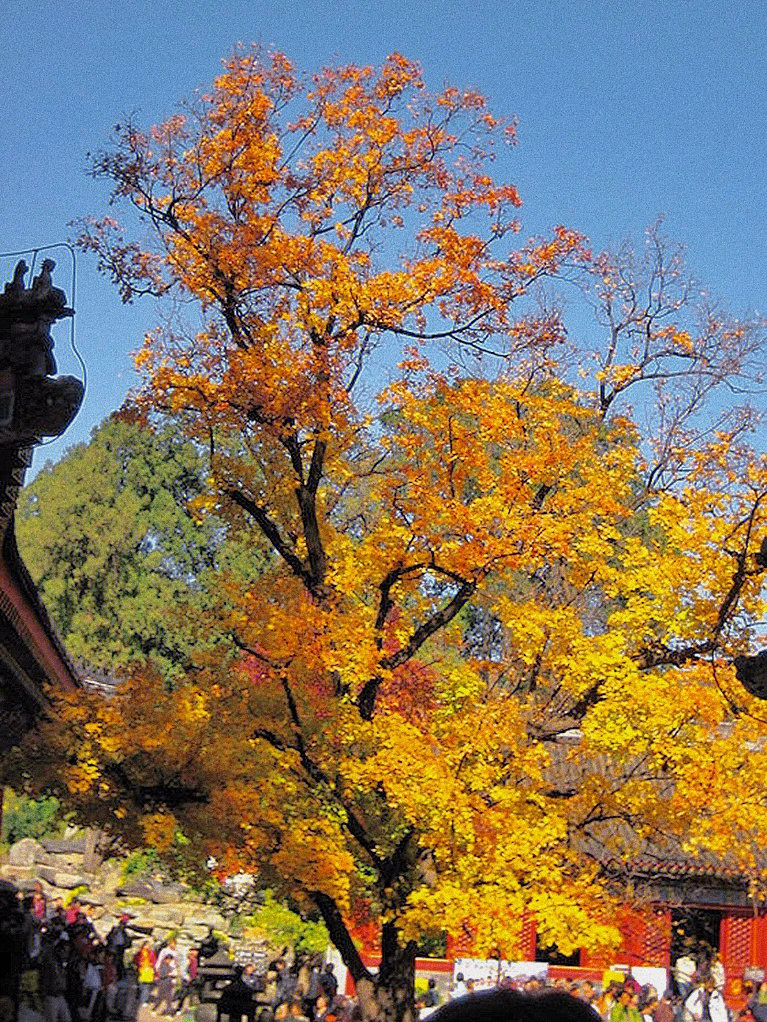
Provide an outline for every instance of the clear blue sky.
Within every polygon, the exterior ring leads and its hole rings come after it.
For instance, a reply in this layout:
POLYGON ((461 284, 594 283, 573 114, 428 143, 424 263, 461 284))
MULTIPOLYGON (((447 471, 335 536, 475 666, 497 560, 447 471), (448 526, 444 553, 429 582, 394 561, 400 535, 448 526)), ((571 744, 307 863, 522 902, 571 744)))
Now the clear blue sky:
MULTIPOLYGON (((668 234, 687 244, 692 269, 734 313, 765 308, 766 242, 767 10, 762 3, 725 0, 473 0, 225 0, 6 0, 2 14, 0 150, 0 252, 66 240, 71 218, 104 211, 105 187, 86 176, 86 153, 104 145, 114 124, 131 111, 152 123, 171 113, 177 100, 210 82, 237 41, 273 44, 306 70, 336 61, 377 64, 394 49, 422 63, 429 85, 475 86, 491 98, 493 112, 519 116, 519 143, 505 167, 523 195, 523 232, 534 233, 561 222, 587 233, 597 248, 641 230, 663 211, 668 234)), ((120 403, 133 380, 130 354, 154 319, 151 304, 125 308, 90 259, 78 257, 76 339, 89 369, 88 390, 82 411, 65 438, 36 453, 36 465, 87 435, 94 424, 120 403)), ((63 326, 55 333, 60 371, 80 373, 63 326)), ((56 280, 69 291, 69 257, 59 252, 56 280)), ((15 260, 1 258, 0 271, 8 280, 15 260)))

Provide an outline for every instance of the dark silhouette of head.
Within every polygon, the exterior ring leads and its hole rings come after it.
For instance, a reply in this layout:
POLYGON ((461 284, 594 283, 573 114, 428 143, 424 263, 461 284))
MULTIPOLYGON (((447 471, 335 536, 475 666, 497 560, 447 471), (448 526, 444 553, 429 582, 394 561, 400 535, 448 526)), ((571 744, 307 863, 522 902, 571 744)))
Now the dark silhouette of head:
POLYGON ((549 991, 539 994, 527 994, 512 990, 500 988, 472 994, 449 1002, 431 1015, 431 1022, 599 1022, 599 1016, 589 1005, 563 991, 549 991))

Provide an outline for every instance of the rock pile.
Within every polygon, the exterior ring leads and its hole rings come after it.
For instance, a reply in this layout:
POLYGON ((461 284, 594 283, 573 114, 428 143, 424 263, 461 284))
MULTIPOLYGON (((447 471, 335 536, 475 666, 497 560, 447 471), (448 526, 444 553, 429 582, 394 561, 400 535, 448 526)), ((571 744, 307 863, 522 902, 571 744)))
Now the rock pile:
POLYGON ((69 901, 75 895, 83 905, 92 907, 89 915, 99 936, 105 936, 123 913, 130 917, 128 928, 135 940, 148 938, 157 944, 173 931, 181 943, 197 943, 207 934, 209 927, 224 931, 227 925, 224 916, 212 907, 195 900, 193 893, 181 883, 169 883, 159 878, 124 880, 123 861, 111 858, 101 863, 89 851, 88 834, 69 838, 34 840, 26 837, 12 845, 4 863, 0 864, 0 876, 22 890, 31 890, 38 879, 49 902, 59 898, 69 901))

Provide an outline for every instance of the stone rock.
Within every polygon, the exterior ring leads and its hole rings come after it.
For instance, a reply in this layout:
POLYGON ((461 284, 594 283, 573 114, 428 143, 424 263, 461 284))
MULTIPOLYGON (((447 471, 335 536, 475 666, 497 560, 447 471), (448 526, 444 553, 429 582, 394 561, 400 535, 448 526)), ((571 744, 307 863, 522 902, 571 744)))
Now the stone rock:
POLYGON ((148 901, 152 901, 153 885, 150 881, 138 880, 132 880, 125 883, 120 883, 117 887, 115 892, 119 897, 142 898, 148 901))
POLYGON ((102 863, 97 872, 97 877, 98 885, 103 888, 106 893, 115 893, 122 882, 123 870, 123 864, 120 860, 114 859, 109 859, 102 863))
POLYGON ((43 854, 43 848, 38 842, 31 838, 25 838, 14 843, 11 847, 8 854, 8 864, 15 866, 31 867, 35 864, 37 854, 43 854))
POLYGON ((54 877, 54 882, 55 886, 69 890, 77 887, 88 886, 88 879, 80 874, 66 872, 56 870, 54 877))
POLYGON ((173 928, 181 925, 184 920, 184 911, 180 906, 176 905, 148 906, 144 909, 139 910, 138 917, 150 921, 156 926, 173 928))
POLYGON ((55 876, 58 871, 53 867, 45 866, 41 866, 38 868, 39 876, 50 884, 56 887, 54 879, 55 876))
POLYGON ((49 866, 67 872, 82 872, 82 867, 83 857, 75 855, 67 855, 51 853, 41 849, 35 860, 36 864, 49 866))
POLYGON ((87 886, 87 881, 82 875, 63 871, 50 866, 41 866, 38 871, 41 877, 55 887, 69 890, 81 886, 87 886))
POLYGON ((61 854, 66 855, 75 854, 84 855, 86 848, 86 836, 82 835, 75 837, 67 837, 59 839, 42 839, 42 845, 45 851, 55 854, 61 854))
POLYGON ((183 884, 150 879, 137 879, 124 882, 118 882, 115 889, 116 895, 124 897, 139 897, 156 904, 171 904, 180 902, 186 890, 183 884))
POLYGON ((210 1003, 204 1003, 197 1006, 195 1013, 196 1022, 216 1022, 217 1018, 217 1005, 210 1003))
POLYGON ((105 906, 106 902, 105 898, 101 892, 92 890, 87 893, 82 895, 80 899, 82 904, 102 908, 105 906))
POLYGON ((180 901, 185 891, 184 885, 177 883, 163 883, 151 881, 152 893, 152 901, 157 904, 164 904, 175 903, 180 901))
POLYGON ((29 884, 30 888, 34 886, 34 882, 38 877, 33 867, 7 865, 3 865, 0 869, 0 877, 19 887, 29 884))
POLYGON ((137 931, 141 937, 151 933, 154 927, 154 923, 153 922, 142 917, 131 918, 131 920, 127 927, 129 931, 137 931))
POLYGON ((61 863, 58 857, 45 852, 42 848, 35 856, 35 865, 43 865, 53 867, 60 867, 61 863))
POLYGON ((199 910, 195 910, 187 907, 186 919, 189 924, 197 926, 203 926, 207 928, 212 927, 217 930, 223 930, 227 927, 223 916, 218 912, 205 906, 200 906, 199 910))

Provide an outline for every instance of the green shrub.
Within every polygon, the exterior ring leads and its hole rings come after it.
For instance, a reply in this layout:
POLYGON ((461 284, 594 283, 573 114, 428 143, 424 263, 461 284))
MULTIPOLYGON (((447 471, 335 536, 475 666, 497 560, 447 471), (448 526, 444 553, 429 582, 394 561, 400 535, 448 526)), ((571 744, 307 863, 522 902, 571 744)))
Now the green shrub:
POLYGON ((143 848, 132 853, 125 859, 122 869, 123 880, 136 879, 152 876, 158 872, 162 872, 162 862, 156 850, 152 848, 143 848))
POLYGON ((63 902, 64 907, 68 907, 75 899, 79 900, 82 895, 88 893, 89 889, 88 885, 79 885, 74 888, 67 891, 63 898, 63 902))
POLYGON ((54 797, 44 797, 35 800, 23 795, 17 795, 12 790, 6 789, 2 815, 2 840, 10 844, 25 838, 40 839, 59 835, 66 824, 59 800, 54 797))
POLYGON ((306 920, 292 910, 283 902, 278 902, 270 890, 265 890, 263 905, 250 915, 242 917, 241 922, 246 926, 259 930, 275 946, 292 945, 298 952, 311 953, 322 953, 328 948, 329 936, 326 928, 321 921, 306 920))

